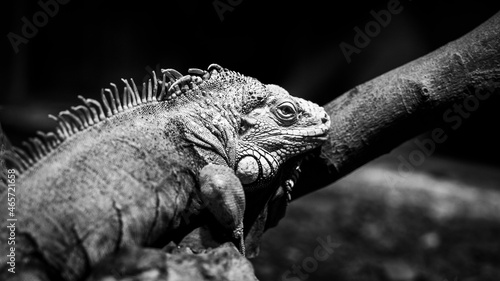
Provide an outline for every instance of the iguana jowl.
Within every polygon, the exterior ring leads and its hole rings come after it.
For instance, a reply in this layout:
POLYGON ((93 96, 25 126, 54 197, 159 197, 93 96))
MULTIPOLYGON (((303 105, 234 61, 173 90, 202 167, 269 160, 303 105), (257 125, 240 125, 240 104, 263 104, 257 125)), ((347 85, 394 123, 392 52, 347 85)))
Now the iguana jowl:
MULTIPOLYGON (((80 97, 84 104, 51 117, 59 123, 55 133, 39 133, 40 137, 26 142, 27 152, 16 148, 15 153, 4 155, 18 166, 17 216, 19 223, 17 238, 18 270, 20 274, 66 280, 80 280, 88 275, 94 265, 107 256, 127 246, 160 247, 173 240, 177 241, 190 230, 181 213, 189 209, 192 222, 208 212, 229 234, 242 237, 244 211, 258 203, 263 206, 277 190, 276 180, 286 162, 320 145, 324 140, 330 125, 329 117, 323 109, 315 104, 289 95, 285 90, 275 85, 265 85, 256 80, 213 64, 207 70, 191 69, 184 76, 172 69, 164 70, 161 82, 154 76, 139 92, 133 80, 124 80, 124 89, 120 95, 116 85, 102 91, 102 103, 80 97), (260 198, 258 202, 249 202, 247 198, 260 198), (209 204, 201 203, 208 198, 209 204)), ((0 256, 0 268, 6 265, 5 256, 0 256)), ((7 232, 1 231, 1 240, 5 241, 7 232)), ((3 268, 0 276, 10 277, 3 268)))

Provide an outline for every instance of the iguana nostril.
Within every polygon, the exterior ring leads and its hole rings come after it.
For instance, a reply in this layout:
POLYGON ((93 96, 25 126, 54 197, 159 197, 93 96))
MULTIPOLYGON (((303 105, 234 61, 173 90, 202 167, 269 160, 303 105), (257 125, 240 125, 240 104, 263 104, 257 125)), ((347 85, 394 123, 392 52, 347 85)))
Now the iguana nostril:
POLYGON ((321 119, 322 123, 327 123, 329 119, 329 117, 326 112, 323 117, 321 119))

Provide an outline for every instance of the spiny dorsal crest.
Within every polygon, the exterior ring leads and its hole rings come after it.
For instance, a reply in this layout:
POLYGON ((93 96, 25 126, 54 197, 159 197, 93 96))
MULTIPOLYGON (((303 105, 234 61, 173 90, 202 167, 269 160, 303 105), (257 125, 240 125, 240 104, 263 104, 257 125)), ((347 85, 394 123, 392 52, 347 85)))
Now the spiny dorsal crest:
POLYGON ((266 86, 254 78, 240 74, 240 73, 223 68, 213 64, 208 68, 211 74, 210 78, 203 82, 203 90, 216 94, 222 95, 224 99, 239 100, 235 104, 236 106, 240 105, 242 107, 241 113, 246 114, 252 110, 260 104, 264 103, 266 99, 270 94, 270 92, 266 90, 266 86))
POLYGON ((146 104, 168 101, 174 103, 195 92, 203 82, 205 86, 222 87, 240 82, 250 83, 253 79, 223 68, 216 64, 211 64, 207 70, 192 68, 188 70, 189 75, 184 75, 173 69, 162 69, 162 80, 158 80, 154 71, 152 74, 153 78, 143 83, 140 92, 133 79, 128 80, 122 79, 124 89, 120 92, 116 84, 110 82, 110 88, 101 89, 101 102, 91 99, 78 96, 83 104, 72 107, 68 110, 61 111, 57 116, 49 114, 49 118, 53 119, 58 124, 53 132, 36 132, 38 136, 23 142, 24 149, 14 147, 12 151, 5 152, 2 156, 21 173, 33 166, 49 154, 65 140, 106 119, 139 106, 146 104))

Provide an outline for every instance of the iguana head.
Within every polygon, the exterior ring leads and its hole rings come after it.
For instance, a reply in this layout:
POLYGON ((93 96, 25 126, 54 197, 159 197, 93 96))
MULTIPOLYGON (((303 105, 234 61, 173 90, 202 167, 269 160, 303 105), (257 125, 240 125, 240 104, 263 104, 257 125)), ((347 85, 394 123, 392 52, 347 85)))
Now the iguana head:
MULTIPOLYGON (((305 153, 319 146, 325 139, 330 126, 330 118, 323 108, 311 102, 289 95, 287 91, 277 85, 265 85, 257 80, 223 68, 217 65, 210 65, 208 70, 190 69, 190 75, 175 79, 189 81, 178 86, 173 103, 187 113, 186 119, 195 122, 187 122, 189 130, 186 134, 186 138, 194 143, 196 148, 208 162, 216 162, 223 158, 225 163, 234 168, 236 174, 248 191, 265 186, 274 179, 282 165, 291 158, 305 153)), ((172 76, 177 75, 168 69, 165 73, 172 72, 172 76)))
MULTIPOLYGON (((241 122, 239 130, 239 137, 235 170, 242 183, 255 185, 266 181, 275 176, 279 168, 289 159, 309 151, 324 142, 330 125, 330 120, 324 109, 313 103, 290 95, 281 87, 274 85, 264 85, 262 92, 256 95, 263 96, 262 100, 251 107, 241 117, 241 122)), ((249 93, 250 99, 255 94, 249 93)))

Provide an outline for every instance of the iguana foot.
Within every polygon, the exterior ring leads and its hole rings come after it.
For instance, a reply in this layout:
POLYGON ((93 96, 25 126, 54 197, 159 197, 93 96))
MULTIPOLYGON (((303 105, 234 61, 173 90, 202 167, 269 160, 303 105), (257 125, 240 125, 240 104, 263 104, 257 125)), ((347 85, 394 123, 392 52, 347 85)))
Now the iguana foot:
POLYGON ((245 207, 245 196, 242 184, 232 169, 226 166, 210 164, 204 167, 200 172, 200 182, 202 199, 210 212, 221 225, 228 230, 232 230, 233 237, 239 240, 239 250, 244 256, 245 254, 243 219, 245 207))

